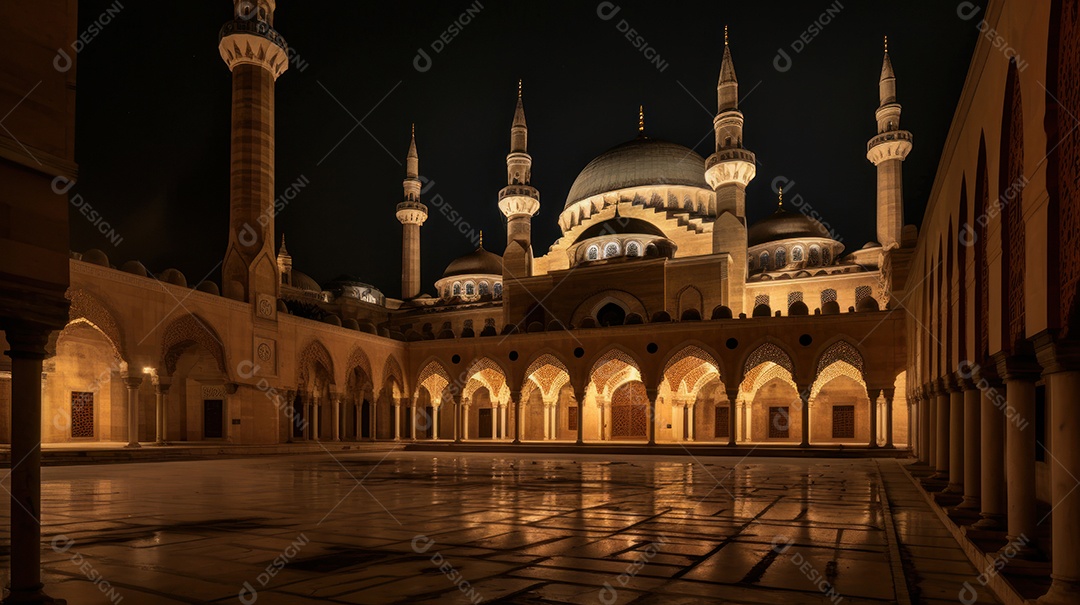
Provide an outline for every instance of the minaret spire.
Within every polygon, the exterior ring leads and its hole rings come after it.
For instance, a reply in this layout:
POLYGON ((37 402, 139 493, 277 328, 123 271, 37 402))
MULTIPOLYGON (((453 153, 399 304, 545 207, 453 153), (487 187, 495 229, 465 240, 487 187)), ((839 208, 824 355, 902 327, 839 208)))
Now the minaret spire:
POLYGON ((639 105, 639 116, 638 125, 639 137, 644 137, 645 125, 644 112, 643 105, 639 105))
POLYGON ((723 57, 718 86, 718 109, 713 121, 715 137, 715 152, 707 159, 705 179, 715 193, 715 209, 709 213, 715 217, 712 235, 712 250, 714 254, 728 254, 730 259, 722 297, 733 313, 738 314, 747 309, 745 288, 747 267, 746 188, 756 175, 756 158, 743 144, 744 117, 738 106, 738 84, 731 52, 729 30, 725 25, 723 57))
POLYGON ((903 209, 902 163, 913 148, 913 137, 911 133, 900 129, 901 106, 897 99, 896 75, 891 61, 887 35, 884 42, 884 52, 882 68, 879 80, 879 95, 880 105, 876 112, 878 134, 868 142, 867 158, 877 167, 877 240, 885 250, 899 246, 904 222, 903 209))
POLYGON ((730 47, 727 26, 725 26, 725 30, 724 51, 721 70, 718 85, 718 106, 721 111, 738 109, 738 82, 735 70, 730 47))
POLYGON ((503 257, 503 309, 505 324, 517 324, 519 314, 524 317, 525 309, 517 309, 527 301, 515 294, 517 279, 532 276, 531 219, 540 209, 539 192, 531 184, 532 159, 527 150, 528 132, 522 98, 522 83, 519 79, 515 113, 511 128, 511 149, 506 159, 507 171, 507 185, 499 193, 499 209, 507 219, 507 242, 503 257))
POLYGON ((413 125, 406 165, 406 178, 403 182, 404 200, 396 206, 396 217, 403 226, 402 255, 402 299, 407 300, 415 298, 420 295, 420 228, 428 216, 428 209, 420 200, 422 184, 419 178, 418 159, 415 137, 415 125, 413 125))

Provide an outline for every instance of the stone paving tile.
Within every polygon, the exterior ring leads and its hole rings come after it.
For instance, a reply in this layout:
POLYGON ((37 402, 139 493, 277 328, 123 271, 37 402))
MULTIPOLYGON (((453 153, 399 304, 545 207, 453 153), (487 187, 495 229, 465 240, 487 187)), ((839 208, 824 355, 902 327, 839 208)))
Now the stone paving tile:
MULTIPOLYGON (((130 603, 234 603, 245 582, 258 590, 258 604, 295 603, 417 604, 493 602, 528 605, 620 603, 676 605, 706 603, 825 604, 865 605, 897 602, 889 527, 896 527, 913 602, 955 601, 959 588, 976 573, 895 461, 854 460, 627 457, 614 462, 597 455, 432 454, 361 452, 110 466, 44 468, 43 501, 46 539, 61 535, 74 540, 70 553, 44 548, 45 576, 53 594, 81 604, 110 602, 70 559, 76 551, 130 603), (883 486, 891 503, 891 518, 880 500, 883 486)), ((7 583, 8 560, 0 555, 0 583, 7 583)))

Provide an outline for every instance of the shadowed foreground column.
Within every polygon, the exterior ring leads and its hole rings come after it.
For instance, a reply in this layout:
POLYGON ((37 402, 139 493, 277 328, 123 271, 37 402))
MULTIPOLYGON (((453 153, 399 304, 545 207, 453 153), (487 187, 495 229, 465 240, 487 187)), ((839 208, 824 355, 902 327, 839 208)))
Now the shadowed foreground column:
POLYGON ((48 332, 36 330, 22 331, 8 327, 5 336, 11 348, 6 353, 12 360, 11 392, 12 396, 11 499, 11 575, 10 594, 4 603, 64 603, 44 596, 41 578, 41 529, 40 520, 41 484, 40 480, 41 442, 41 374, 48 332))

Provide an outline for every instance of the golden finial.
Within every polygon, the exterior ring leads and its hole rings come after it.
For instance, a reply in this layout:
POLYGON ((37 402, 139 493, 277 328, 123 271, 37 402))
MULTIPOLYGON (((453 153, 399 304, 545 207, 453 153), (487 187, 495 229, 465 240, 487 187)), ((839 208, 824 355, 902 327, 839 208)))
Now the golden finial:
POLYGON ((482 248, 483 246, 483 232, 484 231, 480 230, 479 237, 479 247, 482 248))
POLYGON ((411 128, 411 136, 414 137, 415 137, 415 123, 412 123, 411 128))
POLYGON ((643 104, 639 108, 639 123, 638 125, 640 134, 644 132, 644 117, 643 104))
POLYGON ((888 35, 884 35, 884 50, 886 54, 889 52, 888 45, 888 35))
POLYGON ((522 97, 522 79, 519 79, 518 88, 518 98, 521 99, 522 97))
POLYGON ((783 202, 783 189, 781 185, 778 189, 778 209, 782 208, 783 202))
POLYGON ((728 36, 728 25, 724 25, 724 41, 725 47, 728 46, 729 39, 728 36))

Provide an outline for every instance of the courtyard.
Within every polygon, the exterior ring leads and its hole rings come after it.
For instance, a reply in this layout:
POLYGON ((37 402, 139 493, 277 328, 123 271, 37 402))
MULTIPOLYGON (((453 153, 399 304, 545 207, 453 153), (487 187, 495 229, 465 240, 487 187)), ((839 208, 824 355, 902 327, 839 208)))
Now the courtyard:
MULTIPOLYGON (((246 604, 381 603, 873 603, 997 602, 975 581, 978 575, 896 460, 621 456, 615 461, 597 455, 400 452, 389 450, 177 462, 51 467, 43 469, 44 580, 52 595, 82 605, 105 603, 242 603, 246 604)), ((8 584, 7 534, 0 546, 0 583, 8 584)))

